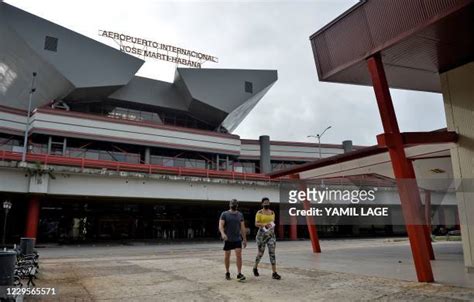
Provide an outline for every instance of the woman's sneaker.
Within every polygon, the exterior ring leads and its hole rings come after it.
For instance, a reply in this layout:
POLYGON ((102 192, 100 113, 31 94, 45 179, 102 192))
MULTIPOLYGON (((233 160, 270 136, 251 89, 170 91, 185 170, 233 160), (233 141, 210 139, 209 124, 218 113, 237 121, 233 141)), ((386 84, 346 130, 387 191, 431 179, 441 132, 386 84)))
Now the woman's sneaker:
POLYGON ((230 273, 228 272, 226 272, 225 276, 226 280, 231 280, 230 273))
POLYGON ((281 278, 281 277, 278 273, 274 272, 272 275, 272 278, 278 280, 282 279, 281 278))
POLYGON ((245 281, 246 279, 246 277, 241 273, 240 272, 237 276, 238 281, 245 281))

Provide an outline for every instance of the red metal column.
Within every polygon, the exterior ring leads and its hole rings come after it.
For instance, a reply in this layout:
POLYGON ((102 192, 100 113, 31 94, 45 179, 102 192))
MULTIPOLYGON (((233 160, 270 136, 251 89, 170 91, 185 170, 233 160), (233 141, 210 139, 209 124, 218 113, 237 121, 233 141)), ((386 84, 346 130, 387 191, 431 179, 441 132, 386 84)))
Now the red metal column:
MULTIPOLYGON (((433 249, 431 239, 431 225, 426 218, 420 196, 417 194, 418 196, 418 202, 413 205, 416 209, 415 212, 422 216, 422 220, 419 223, 423 224, 423 229, 425 233, 425 243, 427 247, 429 255, 430 260, 435 260, 434 250, 433 249)), ((408 168, 414 171, 413 164, 411 160, 408 160, 408 168)), ((413 180, 414 184, 412 185, 416 186, 416 189, 419 193, 419 189, 416 182, 416 175, 413 180)), ((430 210, 431 208, 431 202, 430 204, 430 210)))
MULTIPOLYGON (((289 239, 294 241, 298 239, 297 230, 298 224, 297 217, 293 216, 291 216, 290 219, 290 224, 289 239)), ((299 179, 298 175, 290 175, 290 178, 298 180, 299 179)))
MULTIPOLYGON (((278 226, 277 233, 278 239, 284 239, 285 235, 285 226, 282 221, 282 217, 280 215, 278 218, 278 226)), ((279 206, 279 213, 281 213, 281 206, 279 206)))
MULTIPOLYGON (((312 248, 314 253, 321 253, 321 249, 316 225, 312 216, 306 216, 306 221, 310 238, 312 244, 312 248)), ((304 203, 304 209, 308 211, 311 207, 310 203, 307 199, 304 203)))
POLYGON ((298 239, 297 230, 298 225, 297 224, 297 218, 293 216, 291 217, 290 218, 290 240, 294 240, 293 241, 298 239))
POLYGON ((25 233, 25 237, 37 238, 37 231, 39 222, 40 206, 40 200, 38 196, 32 196, 28 203, 28 208, 26 224, 25 233))
MULTIPOLYGON (((289 233, 289 239, 292 240, 296 240, 298 239, 297 234, 297 218, 295 217, 290 217, 290 223, 289 228, 290 226, 289 233)), ((285 237, 285 225, 281 223, 281 221, 280 220, 278 227, 278 234, 277 234, 279 239, 284 239, 285 237)))
MULTIPOLYGON (((315 253, 321 253, 321 249, 316 225, 313 217, 311 216, 306 216, 306 221, 311 242, 313 251, 315 253)), ((303 204, 305 210, 310 210, 311 206, 310 202, 306 199, 303 204)), ((301 185, 300 189, 306 191, 307 187, 305 184, 301 184, 301 185)), ((296 179, 300 179, 298 174, 296 174, 291 176, 291 178, 296 179)))
POLYGON ((421 282, 434 282, 427 243, 426 230, 422 216, 418 210, 421 203, 420 196, 413 167, 407 158, 405 153, 403 141, 398 125, 381 57, 379 53, 367 59, 368 66, 371 76, 381 118, 385 134, 390 136, 390 142, 387 147, 388 147, 390 157, 399 192, 403 213, 410 242, 414 262, 418 279, 421 282))
POLYGON ((278 236, 279 239, 284 239, 284 232, 285 228, 283 224, 282 224, 280 220, 278 227, 278 232, 277 230, 278 236))

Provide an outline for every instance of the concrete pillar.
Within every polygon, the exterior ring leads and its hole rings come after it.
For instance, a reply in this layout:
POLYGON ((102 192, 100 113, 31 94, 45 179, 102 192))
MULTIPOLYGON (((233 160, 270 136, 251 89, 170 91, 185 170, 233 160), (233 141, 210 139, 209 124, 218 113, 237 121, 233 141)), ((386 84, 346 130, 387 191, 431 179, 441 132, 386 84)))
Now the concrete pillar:
POLYGON ((37 231, 39 222, 40 206, 40 200, 38 196, 32 196, 28 203, 28 209, 26 222, 25 233, 25 237, 36 238, 37 238, 37 231))
POLYGON ((268 136, 264 135, 259 137, 260 147, 260 173, 270 173, 272 169, 271 166, 270 142, 270 137, 268 136))
POLYGON ((458 203, 458 207, 465 265, 468 272, 474 273, 474 191, 472 190, 472 184, 468 184, 474 177, 474 86, 472 80, 474 77, 474 62, 472 62, 446 72, 440 75, 447 122, 448 130, 455 131, 460 135, 456 147, 451 148, 451 158, 454 178, 461 180, 461 185, 456 194, 458 203))
POLYGON ((438 224, 443 227, 445 228, 446 226, 445 212, 443 206, 441 205, 439 206, 438 207, 438 224))
POLYGON ((344 152, 345 153, 352 151, 353 151, 353 144, 352 140, 346 140, 342 142, 342 144, 344 152))
POLYGON ((455 211, 455 229, 458 230, 460 229, 460 225, 459 212, 457 211, 455 211))
POLYGON ((144 163, 146 164, 150 164, 151 162, 151 155, 150 148, 148 147, 145 148, 145 152, 144 163))
POLYGON ((62 155, 65 156, 67 155, 67 138, 63 138, 63 146, 62 155))
POLYGON ((48 138, 47 153, 47 154, 51 154, 52 148, 52 138, 50 135, 48 138))

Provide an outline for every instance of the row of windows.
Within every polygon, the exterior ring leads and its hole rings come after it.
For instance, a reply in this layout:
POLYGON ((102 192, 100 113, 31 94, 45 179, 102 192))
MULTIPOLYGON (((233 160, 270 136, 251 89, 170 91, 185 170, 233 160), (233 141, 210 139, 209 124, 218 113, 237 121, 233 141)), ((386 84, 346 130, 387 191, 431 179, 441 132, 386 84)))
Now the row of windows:
POLYGON ((163 124, 167 125, 183 127, 201 129, 209 130, 213 130, 213 127, 207 124, 189 116, 163 112, 159 113, 154 112, 144 111, 121 107, 117 107, 107 114, 108 117, 122 119, 137 121, 147 121, 154 122, 158 124, 163 124))
POLYGON ((108 113, 108 117, 137 121, 150 121, 158 123, 162 122, 158 114, 156 113, 130 109, 117 107, 112 112, 108 113))

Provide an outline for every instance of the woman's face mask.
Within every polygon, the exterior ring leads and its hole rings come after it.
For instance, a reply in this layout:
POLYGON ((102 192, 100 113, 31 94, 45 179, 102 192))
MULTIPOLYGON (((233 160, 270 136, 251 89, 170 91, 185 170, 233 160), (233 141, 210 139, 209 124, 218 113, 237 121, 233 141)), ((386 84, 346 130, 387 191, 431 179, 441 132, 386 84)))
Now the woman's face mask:
POLYGON ((263 207, 265 209, 269 209, 270 205, 268 204, 264 204, 263 207))

